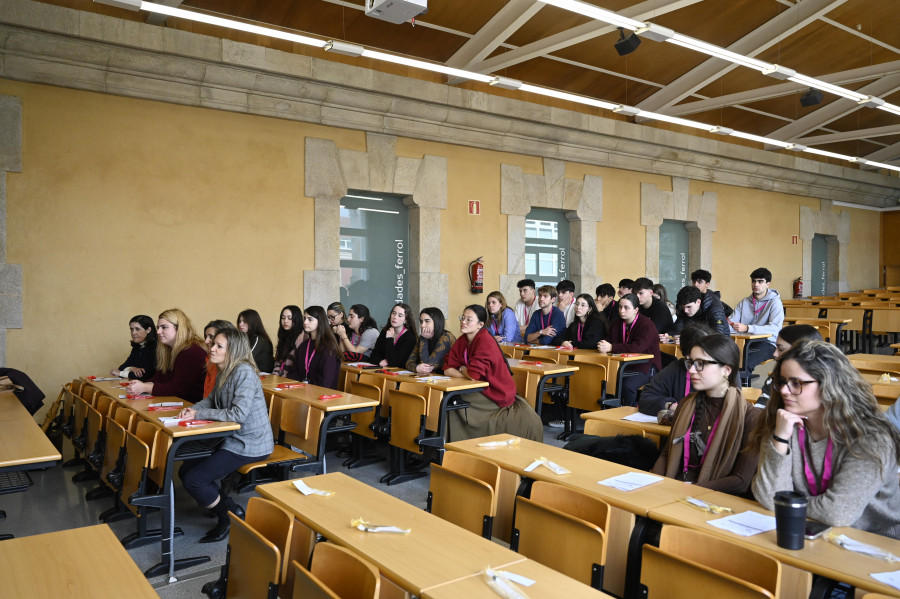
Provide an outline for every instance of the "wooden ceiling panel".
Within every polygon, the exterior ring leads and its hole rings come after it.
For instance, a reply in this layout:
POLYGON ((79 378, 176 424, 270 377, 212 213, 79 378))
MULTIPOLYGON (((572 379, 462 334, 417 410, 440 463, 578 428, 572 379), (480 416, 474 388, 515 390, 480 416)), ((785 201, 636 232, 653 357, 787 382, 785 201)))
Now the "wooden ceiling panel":
MULTIPOLYGON (((784 10, 784 6, 774 0, 706 0, 651 20, 656 23, 697 39, 724 47, 728 46, 775 17, 784 10)), ((672 44, 659 44, 667 51, 672 44)))
POLYGON ((900 18, 900 7, 895 0, 850 0, 830 13, 826 17, 843 25, 859 31, 895 48, 900 48, 900 27, 897 22, 900 18))

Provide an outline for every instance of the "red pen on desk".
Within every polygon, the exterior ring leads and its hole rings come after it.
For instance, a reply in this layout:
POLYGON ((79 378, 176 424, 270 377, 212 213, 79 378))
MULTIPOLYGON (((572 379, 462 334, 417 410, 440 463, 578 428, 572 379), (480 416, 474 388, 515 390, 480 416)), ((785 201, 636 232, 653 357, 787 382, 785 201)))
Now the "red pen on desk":
POLYGON ((125 382, 123 383, 119 383, 119 386, 123 387, 127 387, 131 384, 129 382, 125 382))
POLYGON ((149 399, 153 397, 152 395, 146 394, 127 394, 125 397, 132 400, 137 399, 149 399))
POLYGON ((96 380, 97 377, 92 375, 85 377, 85 378, 92 381, 96 380))
POLYGON ((192 427, 201 426, 215 422, 210 420, 202 420, 193 419, 189 420, 183 420, 179 422, 179 426, 186 427, 192 427))
POLYGON ((339 394, 326 394, 328 395, 323 395, 318 398, 320 400, 324 401, 341 397, 341 395, 339 394))
POLYGON ((305 383, 283 383, 276 385, 276 389, 289 389, 300 388, 305 387, 305 383))
POLYGON ((542 362, 536 361, 520 361, 519 364, 522 365, 542 365, 542 362))

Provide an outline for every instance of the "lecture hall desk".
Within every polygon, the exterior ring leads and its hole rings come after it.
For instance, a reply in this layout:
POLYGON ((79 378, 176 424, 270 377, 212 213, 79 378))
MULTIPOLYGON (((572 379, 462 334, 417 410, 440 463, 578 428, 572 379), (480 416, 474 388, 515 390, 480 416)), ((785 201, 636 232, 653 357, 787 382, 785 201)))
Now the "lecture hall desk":
POLYGON ((419 596, 427 589, 470 576, 488 566, 501 567, 525 560, 523 556, 394 497, 341 473, 330 473, 301 479, 311 488, 334 492, 331 496, 303 495, 294 486, 292 480, 258 486, 256 490, 263 497, 279 504, 308 526, 331 541, 354 550, 377 566, 383 575, 402 588, 419 596), (411 530, 410 534, 374 533, 362 532, 351 526, 351 520, 361 518, 375 525, 391 525, 411 530))
POLYGON ((119 599, 123 597, 130 599, 157 599, 158 595, 144 577, 130 556, 107 525, 103 524, 19 538, 0 542, 0 596, 9 597, 119 599))

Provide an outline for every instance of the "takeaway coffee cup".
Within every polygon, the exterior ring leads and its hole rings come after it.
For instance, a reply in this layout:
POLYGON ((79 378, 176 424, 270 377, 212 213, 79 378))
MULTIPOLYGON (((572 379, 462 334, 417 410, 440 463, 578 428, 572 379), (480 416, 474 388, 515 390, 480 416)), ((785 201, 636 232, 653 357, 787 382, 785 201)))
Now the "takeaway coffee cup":
POLYGON ((791 491, 779 491, 774 494, 774 509, 776 521, 776 529, 777 543, 780 547, 793 550, 798 550, 804 548, 804 539, 807 508, 807 498, 804 494, 791 491))

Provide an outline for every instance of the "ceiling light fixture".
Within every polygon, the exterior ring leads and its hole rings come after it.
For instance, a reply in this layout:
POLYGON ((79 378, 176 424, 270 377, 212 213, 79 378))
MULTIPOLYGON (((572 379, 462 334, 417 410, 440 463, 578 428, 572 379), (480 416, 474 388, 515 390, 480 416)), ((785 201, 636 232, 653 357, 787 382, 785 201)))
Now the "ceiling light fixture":
POLYGON ((626 38, 623 27, 618 27, 620 37, 614 44, 615 49, 620 56, 625 56, 635 51, 642 41, 640 39, 636 34, 632 33, 626 38))
POLYGON ((613 25, 617 27, 622 27, 633 31, 645 25, 643 22, 623 16, 611 11, 577 0, 540 0, 541 2, 551 5, 602 21, 613 25))
POLYGON ((513 90, 517 90, 521 88, 524 82, 515 79, 499 76, 495 76, 489 83, 489 85, 502 89, 513 90))
POLYGON ((365 47, 340 41, 330 40, 323 47, 325 51, 355 57, 361 57, 365 47))

